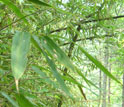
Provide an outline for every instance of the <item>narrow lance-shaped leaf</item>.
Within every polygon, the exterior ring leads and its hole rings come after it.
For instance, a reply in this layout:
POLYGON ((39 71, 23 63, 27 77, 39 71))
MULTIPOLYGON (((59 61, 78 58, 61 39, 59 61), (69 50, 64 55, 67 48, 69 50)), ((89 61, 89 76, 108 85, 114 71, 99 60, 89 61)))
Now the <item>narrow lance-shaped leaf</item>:
POLYGON ((76 69, 77 73, 81 76, 88 85, 92 85, 93 86, 100 90, 101 90, 101 89, 97 87, 94 83, 87 79, 77 67, 76 69))
POLYGON ((45 52, 43 51, 44 56, 45 56, 48 63, 51 69, 51 71, 53 74, 55 78, 56 78, 62 89, 66 94, 72 98, 72 96, 69 91, 64 82, 64 81, 61 76, 56 69, 56 67, 53 61, 50 59, 49 58, 45 52))
POLYGON ((62 89, 66 94, 72 98, 72 96, 69 91, 67 87, 64 82, 64 81, 61 76, 56 69, 56 67, 54 63, 51 59, 49 59, 48 55, 43 51, 41 46, 40 43, 39 39, 35 36, 32 36, 32 42, 37 48, 37 50, 38 48, 40 52, 42 52, 46 59, 51 69, 51 71, 53 74, 55 78, 56 78, 62 89))
POLYGON ((88 90, 95 95, 98 96, 98 94, 97 94, 90 89, 83 85, 73 78, 71 78, 67 76, 62 76, 63 79, 68 81, 78 86, 78 87, 82 87, 88 90))
POLYGON ((60 46, 58 46, 54 43, 52 39, 51 39, 47 36, 45 36, 41 38, 41 43, 44 48, 52 55, 62 64, 69 69, 73 71, 75 70, 75 69, 69 58, 59 47, 60 46))
POLYGON ((1 1, 14 11, 16 15, 20 18, 23 18, 23 21, 27 23, 29 22, 24 18, 22 17, 24 17, 22 13, 20 12, 19 8, 18 8, 9 0, 0 0, 1 1))
POLYGON ((70 13, 59 8, 55 8, 57 7, 51 5, 39 0, 29 0, 27 1, 31 1, 31 2, 39 5, 44 6, 50 7, 61 13, 68 14, 68 15, 72 15, 72 13, 70 13))
POLYGON ((79 45, 79 48, 81 51, 83 53, 87 56, 89 60, 93 62, 100 70, 101 68, 101 72, 102 71, 108 76, 112 79, 121 84, 121 82, 116 79, 103 65, 97 60, 93 57, 81 47, 79 45))
POLYGON ((13 99, 8 95, 4 92, 0 92, 5 98, 7 98, 8 101, 15 107, 19 107, 15 100, 13 99))
POLYGON ((12 42, 11 57, 11 66, 13 74, 14 77, 17 82, 19 79, 20 79, 24 72, 26 68, 27 58, 27 54, 29 50, 30 44, 30 37, 29 33, 23 32, 17 32, 14 36, 12 42))
POLYGON ((37 66, 32 66, 32 69, 38 74, 42 77, 41 80, 43 77, 43 81, 44 81, 48 84, 52 85, 53 87, 58 88, 57 84, 55 84, 55 82, 50 79, 46 74, 46 73, 41 71, 41 69, 37 66))
POLYGON ((39 0, 27 0, 39 5, 51 7, 52 6, 48 4, 39 0))
POLYGON ((19 105, 19 107, 36 107, 26 98, 25 97, 25 96, 21 94, 16 94, 16 99, 19 105))

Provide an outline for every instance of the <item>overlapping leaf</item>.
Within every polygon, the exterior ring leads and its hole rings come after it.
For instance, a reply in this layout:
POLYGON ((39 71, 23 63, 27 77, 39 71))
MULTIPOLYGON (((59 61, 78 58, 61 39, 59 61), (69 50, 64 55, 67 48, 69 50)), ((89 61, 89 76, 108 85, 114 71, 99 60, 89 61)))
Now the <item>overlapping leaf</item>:
POLYGON ((35 36, 32 37, 32 42, 40 51, 41 52, 42 52, 45 57, 47 61, 49 66, 50 66, 51 70, 51 71, 56 79, 60 85, 62 89, 66 94, 72 98, 72 96, 69 91, 67 87, 64 82, 64 81, 61 76, 56 69, 56 67, 53 61, 49 58, 47 54, 42 48, 40 44, 40 43, 39 39, 35 36))
POLYGON ((73 71, 75 71, 86 81, 87 85, 88 83, 92 85, 98 89, 98 87, 90 81, 86 79, 80 71, 81 70, 79 70, 75 67, 74 66, 70 61, 68 57, 66 55, 55 43, 56 42, 51 41, 53 40, 51 39, 47 36, 43 36, 45 37, 42 37, 41 42, 42 46, 51 54, 61 63, 64 65, 66 66, 64 67, 66 67, 73 71))
POLYGON ((64 67, 66 67, 71 70, 74 71, 75 69, 69 58, 68 56, 67 58, 67 55, 54 43, 52 39, 51 40, 48 36, 44 36, 43 38, 42 36, 41 42, 42 46, 52 55, 62 64, 66 66, 64 67))
POLYGON ((55 82, 50 79, 46 74, 46 73, 41 71, 41 69, 37 66, 32 66, 32 69, 38 74, 42 77, 41 80, 43 77, 43 81, 44 81, 48 84, 52 85, 53 87, 58 88, 58 87, 55 83, 55 82))

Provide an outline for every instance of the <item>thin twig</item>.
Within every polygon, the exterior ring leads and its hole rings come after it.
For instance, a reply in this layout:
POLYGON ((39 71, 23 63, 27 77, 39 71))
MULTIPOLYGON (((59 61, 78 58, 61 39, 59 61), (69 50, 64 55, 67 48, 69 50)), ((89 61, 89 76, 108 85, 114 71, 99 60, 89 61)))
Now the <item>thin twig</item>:
MULTIPOLYGON (((78 42, 86 40, 91 40, 99 38, 110 37, 116 36, 114 35, 105 35, 103 36, 95 36, 84 38, 78 39, 74 42, 78 42)), ((65 42, 67 43, 63 43, 63 44, 59 46, 63 46, 68 45, 73 42, 65 42)))

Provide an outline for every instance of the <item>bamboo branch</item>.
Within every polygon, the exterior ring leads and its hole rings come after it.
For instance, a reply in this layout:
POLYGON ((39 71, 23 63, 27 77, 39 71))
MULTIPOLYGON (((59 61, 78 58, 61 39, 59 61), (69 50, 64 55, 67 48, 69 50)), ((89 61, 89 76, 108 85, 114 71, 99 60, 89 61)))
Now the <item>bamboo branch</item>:
MULTIPOLYGON (((78 42, 86 40, 91 40, 99 38, 112 37, 116 36, 114 35, 106 35, 102 36, 95 36, 84 38, 78 39, 74 42, 78 42)), ((71 42, 67 42, 61 45, 59 46, 63 46, 71 44, 71 42)))
MULTIPOLYGON (((86 21, 82 20, 81 21, 77 23, 77 25, 81 24, 85 24, 89 23, 94 22, 102 21, 115 19, 124 18, 124 15, 119 15, 121 16, 117 16, 105 18, 98 19, 88 20, 87 21, 85 20, 86 21)), ((67 29, 69 27, 64 27, 66 28, 60 28, 52 31, 49 33, 60 32, 67 29)))

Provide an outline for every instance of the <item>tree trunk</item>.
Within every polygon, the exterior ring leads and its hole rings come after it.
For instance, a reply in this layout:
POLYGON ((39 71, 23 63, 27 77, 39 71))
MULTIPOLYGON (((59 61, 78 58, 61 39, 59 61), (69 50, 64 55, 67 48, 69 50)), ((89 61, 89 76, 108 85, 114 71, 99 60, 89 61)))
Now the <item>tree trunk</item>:
POLYGON ((103 75, 103 96, 102 103, 102 107, 106 107, 106 91, 107 93, 106 89, 107 77, 104 73, 103 75))
MULTIPOLYGON (((100 87, 99 94, 99 102, 98 107, 102 106, 101 105, 101 101, 102 93, 101 88, 102 90, 102 73, 100 69, 99 71, 99 89, 100 87)), ((98 57, 99 61, 103 61, 101 59, 101 48, 99 51, 99 59, 98 57)))
MULTIPOLYGON (((107 78, 106 74, 103 74, 103 94, 102 103, 102 107, 106 107, 106 99, 107 89, 106 91, 107 87, 107 78)), ((105 48, 105 67, 108 68, 108 43, 105 48)))
MULTIPOLYGON (((111 90, 111 79, 109 77, 108 82, 108 107, 111 107, 111 102, 110 98, 111 90)), ((109 64, 109 70, 111 73, 111 64, 109 64)))
POLYGON ((102 83, 101 85, 102 79, 102 74, 100 69, 99 74, 99 89, 100 87, 99 94, 99 102, 98 107, 100 107, 101 103, 101 97, 102 93, 101 90, 102 86, 101 88, 102 83))

